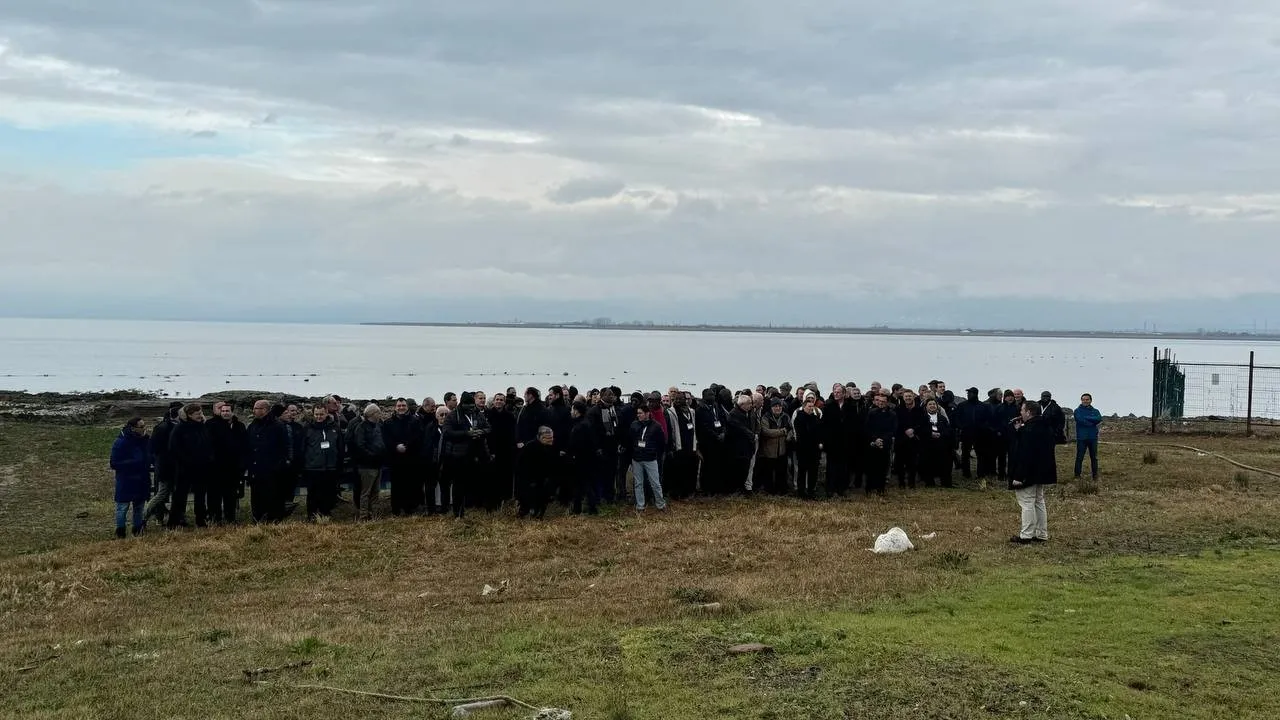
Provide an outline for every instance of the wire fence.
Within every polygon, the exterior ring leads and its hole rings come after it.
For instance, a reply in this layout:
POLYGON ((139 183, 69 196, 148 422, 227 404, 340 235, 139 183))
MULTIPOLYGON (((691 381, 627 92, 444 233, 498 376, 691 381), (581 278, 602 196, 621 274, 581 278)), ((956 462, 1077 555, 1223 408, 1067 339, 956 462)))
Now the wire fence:
POLYGON ((1243 427, 1245 435, 1252 435, 1255 425, 1280 425, 1280 367, 1256 365, 1253 351, 1249 353, 1248 362, 1239 364, 1182 362, 1168 349, 1155 348, 1153 362, 1151 432, 1172 432, 1187 425, 1188 421, 1208 421, 1243 427))

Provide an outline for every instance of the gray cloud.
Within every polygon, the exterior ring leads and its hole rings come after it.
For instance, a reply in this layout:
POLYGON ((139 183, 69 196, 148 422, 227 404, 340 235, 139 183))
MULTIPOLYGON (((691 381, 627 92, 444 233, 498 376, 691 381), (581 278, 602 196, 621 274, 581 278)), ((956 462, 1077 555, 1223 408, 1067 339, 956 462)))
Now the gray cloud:
POLYGON ((129 243, 152 258, 145 273, 125 262, 115 272, 143 282, 274 262, 323 277, 368 282, 403 296, 506 294, 552 303, 632 292, 600 278, 597 268, 663 267, 656 282, 690 303, 731 301, 745 292, 717 269, 747 268, 795 295, 797 304, 873 296, 990 297, 995 304, 1025 294, 1127 304, 1151 297, 1219 297, 1280 291, 1266 269, 1280 261, 1273 235, 1280 216, 1280 146, 1273 139, 1280 103, 1274 79, 1280 15, 1245 0, 1155 0, 1137 5, 1097 0, 1053 0, 1017 8, 996 0, 966 3, 725 0, 697 3, 655 0, 641 13, 618 2, 483 0, 477 2, 104 0, 76 3, 12 0, 0 6, 0 98, 9 109, 0 119, 30 128, 87 123, 144 126, 243 148, 241 157, 197 160, 140 154, 136 164, 86 179, 49 171, 0 187, 7 232, 26 246, 0 275, 17 284, 56 273, 80 277, 94 293, 93 265, 114 262, 86 247, 86 237, 129 243), (1026 289, 997 277, 1041 277, 1026 289))
POLYGON ((571 204, 594 199, 606 199, 615 197, 625 189, 625 183, 617 180, 602 178, 583 178, 564 183, 550 192, 547 197, 553 202, 563 204, 571 204))

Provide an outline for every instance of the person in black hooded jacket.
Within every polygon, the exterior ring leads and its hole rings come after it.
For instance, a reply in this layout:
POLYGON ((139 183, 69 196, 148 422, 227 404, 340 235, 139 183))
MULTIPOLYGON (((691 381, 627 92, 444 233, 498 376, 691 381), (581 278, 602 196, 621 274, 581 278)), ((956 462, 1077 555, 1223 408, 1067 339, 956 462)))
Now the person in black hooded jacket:
POLYGON ((189 404, 182 409, 178 424, 172 431, 169 441, 169 451, 173 459, 175 472, 175 489, 167 526, 171 529, 186 525, 185 512, 188 495, 194 495, 195 527, 205 527, 207 523, 206 493, 209 476, 213 461, 213 450, 205 427, 203 411, 199 404, 189 404))
POLYGON ((525 404, 516 415, 516 446, 518 450, 528 443, 537 442, 538 428, 549 425, 551 418, 546 406, 542 401, 540 392, 537 388, 529 387, 525 393, 525 404))
POLYGON ((978 387, 969 387, 966 400, 949 413, 960 444, 960 467, 962 476, 966 478, 972 477, 971 469, 974 449, 978 447, 980 439, 989 421, 987 415, 990 406, 980 400, 978 387))
POLYGON ((286 462, 289 452, 289 440, 279 415, 285 409, 281 404, 274 407, 266 400, 258 400, 253 404, 253 418, 246 431, 246 454, 244 465, 248 474, 247 481, 250 488, 250 511, 254 522, 282 521, 285 514, 286 493, 293 489, 286 462))
POLYGON ((1056 444, 1066 444, 1066 417, 1065 413, 1049 391, 1042 391, 1040 400, 1041 414, 1051 430, 1056 444))
POLYGON ((548 401, 547 407, 548 425, 554 433, 554 446, 560 467, 555 474, 562 484, 553 490, 561 504, 566 506, 570 503, 574 493, 574 484, 572 480, 572 474, 568 472, 570 435, 573 422, 569 405, 565 395, 565 389, 558 385, 551 387, 547 395, 548 401))
POLYGON ((894 469, 900 489, 916 487, 921 464, 922 440, 919 429, 924 420, 924 409, 917 401, 914 391, 906 388, 902 394, 901 402, 895 410, 897 418, 897 432, 894 444, 894 469))

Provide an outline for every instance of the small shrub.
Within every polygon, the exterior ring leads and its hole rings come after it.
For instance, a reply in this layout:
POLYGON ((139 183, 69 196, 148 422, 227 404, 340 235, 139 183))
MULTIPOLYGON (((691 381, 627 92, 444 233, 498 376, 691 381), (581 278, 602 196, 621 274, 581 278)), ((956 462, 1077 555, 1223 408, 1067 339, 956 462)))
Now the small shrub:
POLYGON ((718 601, 718 595, 713 591, 704 588, 682 587, 678 587, 673 590, 671 594, 672 598, 677 601, 692 604, 704 604, 718 601))
POLYGON ((1234 483, 1237 489, 1242 492, 1248 492, 1250 479, 1248 473, 1243 471, 1237 471, 1234 476, 1234 483))
POLYGON ((315 655, 326 646, 325 642, 313 636, 309 636, 291 645, 289 649, 293 654, 305 656, 315 655))
POLYGON ((967 553, 956 550, 947 550, 938 555, 935 562, 939 567, 949 570, 962 570, 967 568, 970 564, 970 557, 967 553))
POLYGON ((1153 450, 1148 450, 1143 453, 1142 460, 1142 464, 1147 465, 1154 465, 1158 463, 1159 459, 1159 454, 1153 450))
POLYGON ((232 634, 228 629, 215 629, 207 630, 199 634, 199 639, 203 642, 213 644, 217 644, 224 640, 231 638, 232 634))

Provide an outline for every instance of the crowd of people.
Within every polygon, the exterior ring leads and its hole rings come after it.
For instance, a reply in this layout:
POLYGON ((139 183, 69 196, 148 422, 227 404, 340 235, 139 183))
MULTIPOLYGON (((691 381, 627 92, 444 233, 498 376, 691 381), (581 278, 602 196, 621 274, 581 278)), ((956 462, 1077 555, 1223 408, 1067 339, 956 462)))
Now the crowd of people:
MULTIPOLYGON (((905 491, 921 486, 953 487, 955 474, 1008 483, 1022 508, 1022 525, 1014 543, 1048 540, 1043 489, 1057 480, 1054 446, 1067 442, 1067 415, 1047 390, 1036 403, 1017 390, 990 389, 985 399, 971 387, 962 401, 937 380, 917 387, 835 384, 825 396, 812 381, 793 393, 790 383, 737 391, 715 384, 696 396, 680 388, 624 396, 617 386, 579 392, 576 387, 527 388, 524 393, 446 392, 440 404, 428 396, 419 405, 400 397, 387 409, 374 402, 360 408, 333 395, 309 408, 257 399, 246 425, 229 402, 215 401, 208 419, 201 404, 174 402, 152 430, 141 417, 130 418, 110 451, 116 476, 116 536, 124 538, 130 509, 134 535, 142 533, 151 519, 168 528, 188 527, 187 504, 192 501, 195 527, 236 522, 246 489, 253 522, 280 522, 296 511, 300 487, 305 489, 305 515, 310 520, 326 520, 341 501, 353 504, 357 519, 373 519, 388 485, 390 514, 464 515, 469 508, 492 512, 514 498, 519 517, 543 518, 550 504, 560 502, 573 513, 597 514, 602 504, 629 503, 640 513, 695 495, 792 494, 808 500, 845 496, 854 491, 883 496, 891 477, 905 491)), ((1085 453, 1097 479, 1097 429, 1103 418, 1086 393, 1073 413, 1077 450, 1075 473, 1079 478, 1085 453)))

